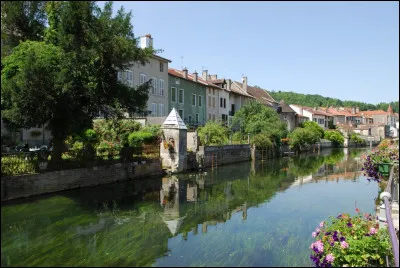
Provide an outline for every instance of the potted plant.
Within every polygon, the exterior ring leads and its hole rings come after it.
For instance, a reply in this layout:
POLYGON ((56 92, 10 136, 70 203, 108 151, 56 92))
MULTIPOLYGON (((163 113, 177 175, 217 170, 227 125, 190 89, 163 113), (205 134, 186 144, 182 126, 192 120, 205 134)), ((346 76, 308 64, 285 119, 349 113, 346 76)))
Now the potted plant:
POLYGON ((388 232, 386 228, 379 229, 379 225, 371 214, 362 213, 356 208, 357 215, 351 216, 345 213, 341 214, 336 217, 332 217, 326 222, 321 222, 312 235, 317 240, 311 244, 310 248, 312 251, 310 258, 316 267, 365 267, 371 266, 373 267, 386 266, 386 255, 391 261, 393 256, 388 232))
POLYGON ((390 170, 391 166, 393 165, 393 161, 399 160, 399 154, 398 150, 391 148, 384 148, 376 151, 368 155, 365 160, 363 168, 364 174, 373 180, 378 181, 382 178, 388 177, 390 170))

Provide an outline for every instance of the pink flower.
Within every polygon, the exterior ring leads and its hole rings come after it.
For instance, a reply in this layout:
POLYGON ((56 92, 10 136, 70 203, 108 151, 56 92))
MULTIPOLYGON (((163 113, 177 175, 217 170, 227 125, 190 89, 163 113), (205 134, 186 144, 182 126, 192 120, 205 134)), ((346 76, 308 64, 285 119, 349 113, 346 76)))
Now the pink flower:
POLYGON ((318 228, 316 228, 316 232, 320 232, 320 229, 318 228))
POLYGON ((341 244, 341 248, 343 248, 344 249, 349 247, 348 243, 345 241, 343 241, 339 244, 341 244))
POLYGON ((368 233, 372 235, 377 233, 377 230, 375 228, 371 227, 369 231, 370 232, 368 233))
POLYGON ((312 237, 316 237, 317 236, 316 232, 312 232, 312 237))
POLYGON ((319 240, 315 242, 314 245, 317 249, 319 253, 322 253, 324 250, 324 246, 322 241, 320 240, 319 240))
POLYGON ((318 225, 321 227, 325 226, 324 225, 324 221, 323 221, 318 225))
POLYGON ((326 259, 327 262, 332 263, 333 263, 335 258, 334 258, 333 254, 327 254, 326 259))

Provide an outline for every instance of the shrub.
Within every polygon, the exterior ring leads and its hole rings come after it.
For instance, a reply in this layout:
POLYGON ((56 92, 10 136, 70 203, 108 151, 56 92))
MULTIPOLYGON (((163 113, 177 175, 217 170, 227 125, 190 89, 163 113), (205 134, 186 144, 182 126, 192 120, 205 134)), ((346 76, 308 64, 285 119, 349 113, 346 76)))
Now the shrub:
POLYGON ((352 267, 381 266, 385 266, 385 259, 387 255, 391 257, 391 245, 387 229, 379 229, 379 225, 371 214, 361 214, 357 208, 358 215, 352 217, 348 214, 342 214, 336 217, 332 217, 326 222, 321 222, 316 230, 311 235, 316 238, 316 242, 313 242, 310 247, 312 251, 310 258, 316 267, 339 267, 348 266, 352 267))
POLYGON ((333 130, 329 130, 324 132, 324 138, 333 142, 334 146, 342 145, 344 142, 344 138, 342 133, 338 131, 333 130))
POLYGON ((256 135, 255 135, 253 139, 253 142, 257 148, 259 148, 268 149, 273 147, 273 144, 268 134, 264 133, 260 133, 256 135))
POLYGON ((102 141, 97 147, 96 149, 97 155, 103 159, 115 159, 119 158, 120 151, 121 147, 119 143, 117 143, 115 144, 109 141, 102 141))
POLYGON ((351 133, 350 137, 350 141, 352 141, 356 143, 356 144, 360 144, 364 141, 360 136, 358 133, 353 133, 355 132, 351 133))
POLYGON ((307 121, 303 124, 305 129, 308 129, 313 131, 316 132, 320 139, 324 137, 324 129, 317 124, 316 122, 312 121, 307 121))
POLYGON ((292 148, 296 148, 297 150, 301 150, 304 146, 314 144, 320 140, 319 133, 308 128, 296 128, 293 132, 288 135, 289 141, 289 146, 292 148))
POLYGON ((213 121, 208 121, 204 127, 200 127, 198 130, 198 134, 200 138, 201 143, 205 145, 221 145, 226 144, 228 140, 227 137, 228 136, 228 132, 227 128, 220 123, 213 121))
POLYGON ((140 148, 143 144, 147 144, 155 142, 158 138, 158 137, 153 135, 153 133, 145 131, 139 131, 135 132, 132 132, 128 137, 129 146, 136 148, 140 148))

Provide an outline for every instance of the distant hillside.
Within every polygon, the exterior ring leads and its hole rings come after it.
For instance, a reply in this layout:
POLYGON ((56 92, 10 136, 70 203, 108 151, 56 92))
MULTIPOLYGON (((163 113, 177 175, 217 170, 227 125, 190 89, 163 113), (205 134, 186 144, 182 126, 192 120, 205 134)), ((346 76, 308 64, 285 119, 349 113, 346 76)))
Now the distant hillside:
MULTIPOLYGON (((292 92, 273 91, 269 91, 270 95, 278 102, 283 99, 287 104, 297 104, 305 106, 314 107, 324 107, 328 106, 341 107, 358 107, 362 110, 366 110, 370 109, 375 110, 381 109, 386 111, 389 105, 389 103, 380 103, 376 105, 362 102, 352 101, 347 100, 343 101, 335 98, 325 97, 315 94, 303 94, 292 92)), ((391 105, 394 111, 395 112, 399 113, 399 100, 394 102, 390 102, 391 105)))

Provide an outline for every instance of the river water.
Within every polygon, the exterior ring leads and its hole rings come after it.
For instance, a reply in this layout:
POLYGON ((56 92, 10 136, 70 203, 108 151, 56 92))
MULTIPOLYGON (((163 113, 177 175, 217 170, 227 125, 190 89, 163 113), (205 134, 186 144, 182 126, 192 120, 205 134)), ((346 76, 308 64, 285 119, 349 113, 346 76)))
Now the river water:
POLYGON ((4 202, 1 208, 1 266, 287 266, 311 266, 309 246, 313 240, 311 233, 321 221, 344 212, 355 214, 355 207, 366 213, 373 213, 379 186, 374 182, 368 182, 360 170, 365 149, 337 149, 323 151, 319 154, 286 157, 264 161, 239 163, 220 167, 216 169, 167 177, 139 180, 68 191, 36 197, 4 202))

